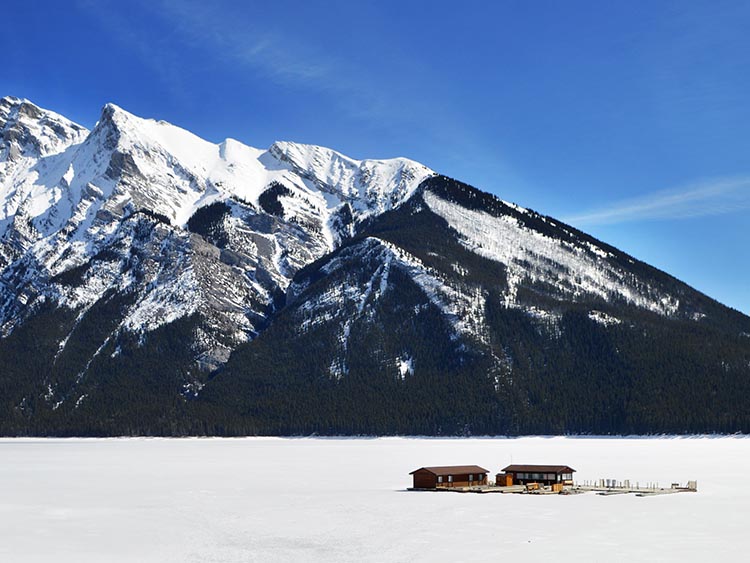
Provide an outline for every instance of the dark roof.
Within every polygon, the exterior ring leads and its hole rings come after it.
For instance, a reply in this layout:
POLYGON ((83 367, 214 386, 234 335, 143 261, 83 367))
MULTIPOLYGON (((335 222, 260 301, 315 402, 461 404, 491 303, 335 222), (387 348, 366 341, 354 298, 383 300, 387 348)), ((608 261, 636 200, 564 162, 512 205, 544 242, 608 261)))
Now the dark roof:
POLYGON ((428 467, 423 467, 409 473, 413 474, 418 471, 425 470, 435 475, 462 475, 467 474, 488 473, 488 470, 476 465, 465 465, 461 466, 450 466, 428 467))
POLYGON ((510 465, 501 470, 505 472, 517 472, 548 473, 570 473, 575 472, 575 470, 566 465, 510 465))

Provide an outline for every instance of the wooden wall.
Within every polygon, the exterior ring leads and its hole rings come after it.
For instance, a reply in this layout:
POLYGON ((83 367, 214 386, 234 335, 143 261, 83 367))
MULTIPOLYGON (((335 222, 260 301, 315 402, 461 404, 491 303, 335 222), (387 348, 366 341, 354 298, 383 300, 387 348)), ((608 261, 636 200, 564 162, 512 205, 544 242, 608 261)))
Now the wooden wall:
POLYGON ((463 487, 485 485, 487 484, 487 478, 486 473, 481 479, 479 474, 474 474, 474 480, 470 482, 468 474, 460 475, 453 475, 452 483, 448 481, 448 476, 443 476, 442 483, 438 483, 438 477, 426 470, 420 470, 413 474, 413 488, 459 487, 463 487))
POLYGON ((425 470, 420 470, 413 474, 413 488, 435 488, 437 484, 437 477, 433 474, 425 470))
POLYGON ((511 486, 514 484, 513 479, 513 474, 506 474, 500 473, 496 475, 496 486, 511 486))

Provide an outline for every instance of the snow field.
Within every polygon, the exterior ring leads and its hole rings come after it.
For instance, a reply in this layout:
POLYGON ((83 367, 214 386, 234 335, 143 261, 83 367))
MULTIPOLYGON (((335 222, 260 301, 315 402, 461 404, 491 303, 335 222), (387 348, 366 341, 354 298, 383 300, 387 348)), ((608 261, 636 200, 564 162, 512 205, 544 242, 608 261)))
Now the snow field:
POLYGON ((639 307, 664 315, 674 314, 678 310, 679 301, 676 297, 659 293, 657 289, 641 283, 630 273, 619 269, 602 258, 607 256, 606 252, 590 243, 579 246, 552 238, 523 226, 518 220, 510 216, 495 217, 485 212, 468 209, 453 204, 427 191, 424 198, 429 208, 445 219, 462 237, 461 242, 469 250, 489 259, 506 264, 508 271, 508 304, 513 307, 516 302, 517 288, 527 275, 534 281, 547 281, 563 290, 575 300, 584 294, 598 295, 608 301, 617 296, 639 307))
POLYGON ((250 438, 244 439, 0 439, 0 561, 224 562, 243 561, 485 561, 512 558, 517 561, 742 561, 749 548, 750 492, 744 484, 745 465, 750 456, 750 438, 542 438, 431 439, 427 438, 317 439, 250 438), (576 481, 604 478, 668 484, 697 478, 700 492, 641 498, 630 495, 605 497, 589 494, 575 496, 489 495, 407 492, 410 471, 421 466, 477 463, 492 473, 511 463, 564 463, 576 468, 576 481))

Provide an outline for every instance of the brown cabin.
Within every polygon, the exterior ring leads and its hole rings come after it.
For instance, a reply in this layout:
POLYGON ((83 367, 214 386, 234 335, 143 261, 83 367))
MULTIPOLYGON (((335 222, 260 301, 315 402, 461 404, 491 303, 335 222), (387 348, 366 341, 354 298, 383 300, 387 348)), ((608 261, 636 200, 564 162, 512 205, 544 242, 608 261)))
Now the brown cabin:
POLYGON ((545 485, 553 485, 558 484, 569 485, 573 484, 573 474, 576 470, 564 465, 509 465, 503 469, 503 473, 496 474, 496 484, 504 486, 508 486, 518 484, 524 485, 530 483, 537 483, 545 485))
POLYGON ((487 485, 487 478, 488 470, 475 465, 459 466, 423 467, 409 473, 413 476, 413 488, 424 489, 429 489, 445 487, 465 487, 483 485, 487 485))

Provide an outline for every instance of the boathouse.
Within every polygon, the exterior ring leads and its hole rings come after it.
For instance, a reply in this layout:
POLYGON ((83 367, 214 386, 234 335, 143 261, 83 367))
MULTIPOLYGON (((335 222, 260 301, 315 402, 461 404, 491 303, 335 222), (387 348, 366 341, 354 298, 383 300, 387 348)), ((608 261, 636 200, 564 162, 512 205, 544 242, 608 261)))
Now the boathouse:
POLYGON ((487 478, 488 470, 476 465, 466 465, 464 466, 455 466, 423 467, 409 473, 413 476, 413 488, 418 489, 430 489, 448 487, 465 487, 483 485, 487 485, 487 478))
POLYGON ((518 484, 524 485, 530 483, 537 483, 545 485, 551 485, 559 483, 566 485, 573 485, 573 474, 575 470, 565 465, 509 465, 503 469, 503 473, 496 474, 496 484, 506 486, 518 484))

